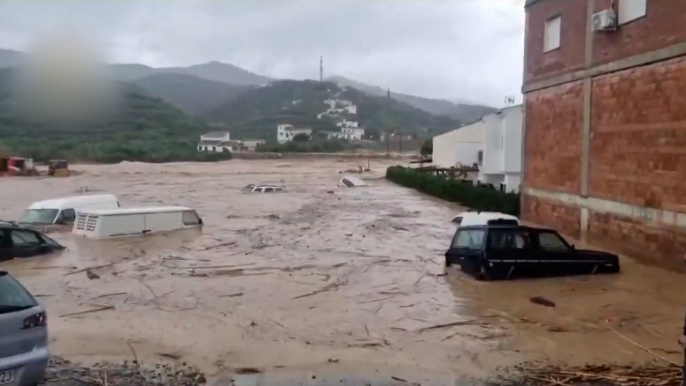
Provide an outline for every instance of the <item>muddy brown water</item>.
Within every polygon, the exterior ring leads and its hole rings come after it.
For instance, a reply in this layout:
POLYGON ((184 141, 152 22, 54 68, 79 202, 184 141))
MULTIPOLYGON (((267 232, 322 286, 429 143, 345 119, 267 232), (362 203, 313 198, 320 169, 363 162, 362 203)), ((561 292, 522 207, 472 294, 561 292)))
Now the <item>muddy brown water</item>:
POLYGON ((131 359, 166 361, 170 356, 196 366, 214 378, 241 367, 254 367, 265 371, 302 372, 320 371, 385 373, 420 382, 424 377, 487 376, 500 366, 531 360, 572 364, 613 362, 628 363, 654 359, 656 354, 677 362, 682 359, 676 344, 683 320, 686 286, 683 276, 623 259, 622 274, 520 280, 490 283, 477 282, 452 268, 444 275, 443 254, 454 231, 449 219, 462 208, 384 181, 385 161, 371 161, 372 172, 363 174, 370 187, 350 189, 336 187, 340 171, 356 167, 362 160, 241 160, 209 164, 180 163, 159 165, 132 163, 104 166, 74 166, 84 174, 68 178, 0 178, 0 219, 16 219, 32 201, 89 192, 116 193, 123 205, 182 205, 196 208, 206 223, 202 230, 98 241, 82 239, 68 233, 51 234, 69 250, 55 255, 0 263, 0 267, 18 277, 48 309, 52 352, 74 361, 89 362, 131 359), (272 183, 286 186, 288 192, 275 195, 245 194, 239 190, 249 183, 272 183), (555 308, 542 307, 527 300, 533 296, 543 296, 557 303, 555 308), (73 270, 108 265, 95 271, 101 278, 92 280, 83 272, 67 276, 73 270), (64 317, 60 316, 106 306, 116 309, 64 317), (455 322, 466 322, 452 327, 426 328, 455 322), (650 354, 628 340, 636 342, 655 354, 650 354))

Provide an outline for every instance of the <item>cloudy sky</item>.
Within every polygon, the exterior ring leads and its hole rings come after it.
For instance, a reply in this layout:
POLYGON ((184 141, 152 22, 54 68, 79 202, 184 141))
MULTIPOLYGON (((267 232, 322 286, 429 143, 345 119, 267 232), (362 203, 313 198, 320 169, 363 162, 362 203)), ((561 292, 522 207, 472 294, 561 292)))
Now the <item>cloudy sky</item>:
POLYGON ((455 100, 463 99, 500 106, 507 95, 519 95, 522 77, 523 35, 524 15, 523 0, 219 0, 211 1, 175 0, 81 0, 0 0, 0 48, 30 50, 40 38, 62 30, 79 33, 92 41, 107 62, 140 63, 152 66, 183 66, 215 60, 233 64, 258 73, 279 78, 318 78, 319 55, 325 56, 325 75, 339 75, 409 94, 455 100))

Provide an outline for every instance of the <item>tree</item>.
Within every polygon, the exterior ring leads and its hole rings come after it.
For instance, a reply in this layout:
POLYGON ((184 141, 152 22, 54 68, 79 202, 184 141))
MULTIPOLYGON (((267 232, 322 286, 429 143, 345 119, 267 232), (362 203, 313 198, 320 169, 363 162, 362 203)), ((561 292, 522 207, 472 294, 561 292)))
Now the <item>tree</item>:
POLYGON ((431 156, 433 153, 433 141, 431 138, 426 140, 425 141, 422 146, 420 152, 422 156, 431 156))
POLYGON ((310 136, 308 134, 304 133, 299 133, 294 136, 293 139, 294 142, 307 142, 310 140, 310 136))

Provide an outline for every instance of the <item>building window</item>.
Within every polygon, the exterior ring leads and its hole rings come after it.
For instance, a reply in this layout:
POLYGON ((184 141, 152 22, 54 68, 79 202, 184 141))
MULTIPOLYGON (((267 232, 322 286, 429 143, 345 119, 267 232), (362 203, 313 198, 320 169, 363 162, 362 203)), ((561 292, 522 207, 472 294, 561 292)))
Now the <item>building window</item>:
POLYGON ((550 19, 546 22, 544 34, 544 52, 548 52, 560 48, 561 21, 561 16, 557 16, 550 19))
POLYGON ((618 24, 624 24, 629 22, 640 18, 646 16, 647 10, 647 0, 620 0, 618 6, 618 24))

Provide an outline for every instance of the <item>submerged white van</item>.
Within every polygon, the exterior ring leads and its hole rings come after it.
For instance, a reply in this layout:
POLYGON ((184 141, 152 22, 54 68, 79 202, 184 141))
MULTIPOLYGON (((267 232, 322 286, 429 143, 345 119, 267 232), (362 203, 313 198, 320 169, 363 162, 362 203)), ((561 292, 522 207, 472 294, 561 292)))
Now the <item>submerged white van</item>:
POLYGON ((95 239, 149 234, 151 233, 201 227, 204 223, 195 210, 185 207, 169 206, 167 207, 151 207, 125 208, 106 210, 91 210, 79 211, 72 233, 95 239))
POLYGON ((76 218, 76 214, 82 210, 99 209, 115 209, 121 207, 116 197, 111 194, 102 194, 100 195, 93 195, 75 196, 46 200, 33 203, 24 213, 19 223, 23 225, 55 225, 73 224, 76 218))

